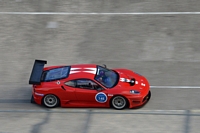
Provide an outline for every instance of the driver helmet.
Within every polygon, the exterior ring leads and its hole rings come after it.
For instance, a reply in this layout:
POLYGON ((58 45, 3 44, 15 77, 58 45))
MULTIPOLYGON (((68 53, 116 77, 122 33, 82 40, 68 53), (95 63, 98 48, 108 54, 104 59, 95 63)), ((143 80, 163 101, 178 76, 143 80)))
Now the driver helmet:
POLYGON ((102 70, 100 70, 99 73, 100 76, 102 76, 106 73, 102 70))

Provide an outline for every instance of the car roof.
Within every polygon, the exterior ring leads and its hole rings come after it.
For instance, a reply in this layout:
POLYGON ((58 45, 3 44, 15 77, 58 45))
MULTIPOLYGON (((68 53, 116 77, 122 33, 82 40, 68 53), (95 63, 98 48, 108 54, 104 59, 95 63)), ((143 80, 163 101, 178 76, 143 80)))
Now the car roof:
POLYGON ((71 65, 71 66, 68 78, 72 79, 79 78, 85 78, 94 79, 95 74, 96 76, 97 69, 97 65, 95 64, 74 64, 76 65, 71 65))
POLYGON ((84 78, 94 79, 94 75, 95 77, 97 70, 97 66, 99 65, 93 64, 74 64, 72 65, 67 65, 51 66, 45 67, 44 70, 48 70, 61 67, 68 66, 70 67, 69 75, 68 75, 67 79, 71 79, 84 78))

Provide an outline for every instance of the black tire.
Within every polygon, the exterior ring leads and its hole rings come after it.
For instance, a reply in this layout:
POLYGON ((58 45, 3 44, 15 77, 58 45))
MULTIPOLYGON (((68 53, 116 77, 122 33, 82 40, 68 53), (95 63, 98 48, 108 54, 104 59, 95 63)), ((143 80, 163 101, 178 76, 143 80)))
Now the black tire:
POLYGON ((51 94, 47 94, 47 96, 46 94, 42 100, 43 105, 46 107, 50 108, 54 108, 58 106, 59 104, 59 100, 55 95, 51 94))
POLYGON ((32 94, 30 102, 33 103, 35 103, 33 95, 32 94))
POLYGON ((112 98, 111 103, 112 107, 118 110, 121 110, 127 107, 127 103, 128 104, 126 99, 122 96, 116 96, 112 98))
POLYGON ((149 91, 148 96, 147 102, 150 100, 151 96, 151 91, 149 91))

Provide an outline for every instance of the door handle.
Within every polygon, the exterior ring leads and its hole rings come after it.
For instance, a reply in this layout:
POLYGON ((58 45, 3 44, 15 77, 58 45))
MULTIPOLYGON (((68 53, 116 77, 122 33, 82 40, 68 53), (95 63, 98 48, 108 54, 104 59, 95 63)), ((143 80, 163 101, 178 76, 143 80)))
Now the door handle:
POLYGON ((61 86, 62 89, 65 90, 67 90, 63 87, 65 86, 61 86))

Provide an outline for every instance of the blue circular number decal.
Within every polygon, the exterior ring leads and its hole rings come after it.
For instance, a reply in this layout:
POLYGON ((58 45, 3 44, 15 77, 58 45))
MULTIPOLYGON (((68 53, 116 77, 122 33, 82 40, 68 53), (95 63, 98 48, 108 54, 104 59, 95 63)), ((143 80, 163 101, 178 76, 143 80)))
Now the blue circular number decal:
POLYGON ((100 92, 96 94, 95 98, 97 102, 104 103, 107 101, 107 97, 105 93, 101 92, 100 92))

